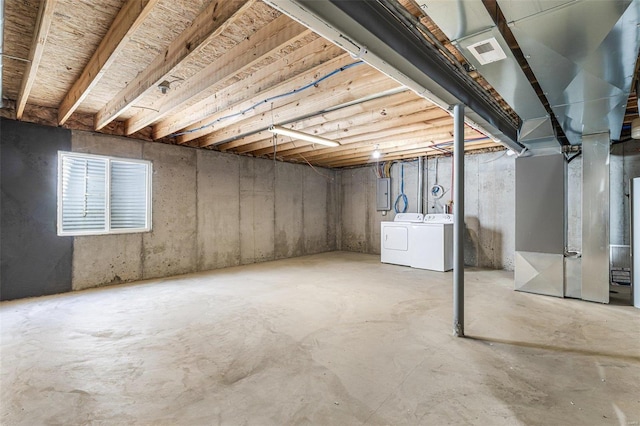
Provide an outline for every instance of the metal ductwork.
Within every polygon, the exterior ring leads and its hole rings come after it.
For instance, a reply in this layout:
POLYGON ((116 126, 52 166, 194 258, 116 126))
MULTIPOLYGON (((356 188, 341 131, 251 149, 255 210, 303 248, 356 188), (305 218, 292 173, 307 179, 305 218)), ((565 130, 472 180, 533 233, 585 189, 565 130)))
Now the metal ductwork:
POLYGON ((537 1, 497 0, 515 38, 545 94, 554 113, 572 145, 581 143, 582 135, 608 133, 613 140, 619 139, 640 45, 640 0, 571 0, 537 1))
POLYGON ((556 138, 550 115, 543 105, 537 93, 531 85, 520 64, 482 0, 462 0, 445 2, 428 0, 417 0, 418 5, 438 26, 465 57, 515 111, 523 121, 518 132, 518 141, 534 152, 549 151, 560 152, 560 147, 556 138))
POLYGON ((457 70, 439 51, 423 38, 418 36, 405 16, 393 12, 389 4, 394 0, 366 1, 338 0, 321 1, 311 0, 264 0, 269 4, 351 53, 354 58, 359 58, 442 108, 448 109, 453 105, 462 103, 467 106, 465 123, 488 134, 496 141, 518 152, 522 151, 524 146, 518 143, 518 124, 501 109, 497 103, 484 92, 474 90, 471 78, 457 70))

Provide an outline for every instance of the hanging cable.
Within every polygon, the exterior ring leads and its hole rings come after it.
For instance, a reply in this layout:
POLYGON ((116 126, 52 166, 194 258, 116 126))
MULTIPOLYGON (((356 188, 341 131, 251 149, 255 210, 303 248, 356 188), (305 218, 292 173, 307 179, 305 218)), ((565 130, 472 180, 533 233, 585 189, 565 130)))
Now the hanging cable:
POLYGON ((358 61, 336 69, 329 73, 311 82, 306 85, 294 90, 267 98, 254 104, 247 108, 238 112, 221 117, 200 127, 172 134, 171 137, 175 137, 199 131, 212 126, 221 121, 232 118, 244 115, 245 113, 254 109, 263 104, 271 102, 275 100, 296 94, 315 86, 334 75, 353 67, 365 63, 361 61, 358 61))
POLYGON ((395 213, 405 213, 407 209, 408 205, 408 199, 404 191, 404 164, 401 164, 401 178, 400 193, 395 201, 394 206, 395 213), (403 203, 403 208, 400 212, 399 205, 400 201, 403 203))

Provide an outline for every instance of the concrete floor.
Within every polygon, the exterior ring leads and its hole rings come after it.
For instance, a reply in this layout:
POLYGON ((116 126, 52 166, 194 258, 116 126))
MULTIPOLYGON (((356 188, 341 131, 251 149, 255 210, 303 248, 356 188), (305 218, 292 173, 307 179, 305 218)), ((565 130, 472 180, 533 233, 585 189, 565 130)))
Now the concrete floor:
POLYGON ((451 273, 439 273, 380 264, 377 256, 335 252, 178 277, 0 304, 1 334, 1 420, 2 425, 74 424, 241 424, 264 425, 307 424, 330 425, 384 424, 575 425, 640 425, 640 312, 631 307, 604 305, 513 292, 511 272, 468 270, 467 275, 466 339, 451 337, 451 273))

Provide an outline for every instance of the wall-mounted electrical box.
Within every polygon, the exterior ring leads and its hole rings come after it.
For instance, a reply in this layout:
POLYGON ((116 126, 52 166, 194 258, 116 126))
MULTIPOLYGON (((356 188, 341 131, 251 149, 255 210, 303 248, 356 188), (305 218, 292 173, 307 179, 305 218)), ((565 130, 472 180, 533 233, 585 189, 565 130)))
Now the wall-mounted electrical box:
POLYGON ((384 211, 391 210, 391 193, 390 178, 377 178, 377 191, 376 193, 377 211, 384 211))

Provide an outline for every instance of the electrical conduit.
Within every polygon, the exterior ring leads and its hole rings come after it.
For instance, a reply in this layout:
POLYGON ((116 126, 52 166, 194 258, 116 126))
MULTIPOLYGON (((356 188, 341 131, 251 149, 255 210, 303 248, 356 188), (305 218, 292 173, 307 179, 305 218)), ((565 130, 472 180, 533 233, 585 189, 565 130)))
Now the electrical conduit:
POLYGON ((404 164, 401 164, 401 180, 400 193, 396 199, 394 205, 395 213, 405 213, 407 209, 408 205, 408 200, 406 195, 404 192, 404 164), (400 201, 403 203, 403 208, 400 212, 399 205, 400 201))

